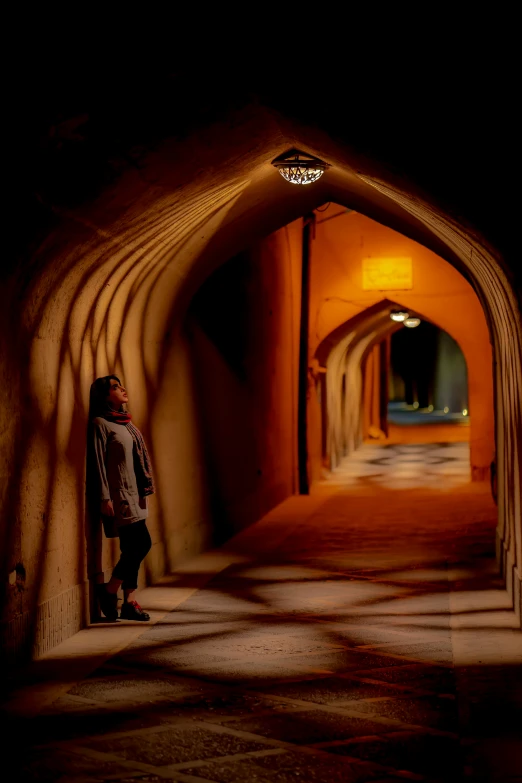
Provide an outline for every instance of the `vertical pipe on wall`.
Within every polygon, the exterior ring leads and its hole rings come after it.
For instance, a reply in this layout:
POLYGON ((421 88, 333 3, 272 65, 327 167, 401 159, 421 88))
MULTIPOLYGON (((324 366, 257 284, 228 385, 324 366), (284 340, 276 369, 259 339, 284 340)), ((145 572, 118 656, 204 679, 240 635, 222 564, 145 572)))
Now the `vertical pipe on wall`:
POLYGON ((298 394, 298 451, 299 473, 299 494, 309 495, 307 428, 308 379, 309 327, 310 275, 311 240, 315 229, 315 216, 312 212, 303 218, 301 301, 299 345, 298 394))

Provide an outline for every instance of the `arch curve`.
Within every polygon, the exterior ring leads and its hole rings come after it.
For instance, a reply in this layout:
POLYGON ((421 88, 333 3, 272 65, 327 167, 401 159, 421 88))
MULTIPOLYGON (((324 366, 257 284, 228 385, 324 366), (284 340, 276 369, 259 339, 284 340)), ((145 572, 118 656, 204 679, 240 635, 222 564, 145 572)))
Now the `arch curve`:
MULTIPOLYGON (((315 357, 320 366, 322 388, 321 401, 325 408, 322 417, 323 424, 326 428, 326 436, 322 436, 327 466, 335 468, 342 458, 361 445, 363 438, 363 365, 372 348, 403 327, 389 319, 391 311, 397 309, 408 310, 408 307, 396 300, 383 299, 341 324, 323 339, 315 351, 315 357)), ((477 421, 473 421, 470 443, 472 474, 475 480, 482 480, 489 465, 481 465, 477 445, 481 438, 480 433, 485 429, 485 423, 479 414, 477 421)), ((459 340, 441 324, 435 324, 445 331, 459 344, 459 340)), ((416 314, 426 321, 432 320, 416 309, 416 314)), ((476 372, 471 356, 472 373, 476 372)), ((468 366, 470 360, 462 350, 468 366)), ((478 392, 475 385, 473 397, 478 392)))

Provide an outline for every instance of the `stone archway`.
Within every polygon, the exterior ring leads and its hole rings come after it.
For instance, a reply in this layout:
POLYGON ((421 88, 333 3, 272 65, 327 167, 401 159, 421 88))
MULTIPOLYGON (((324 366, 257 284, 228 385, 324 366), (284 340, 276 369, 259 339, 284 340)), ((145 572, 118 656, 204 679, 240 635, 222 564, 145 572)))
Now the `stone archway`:
MULTIPOLYGON (((3 333, 16 335, 2 347, 2 373, 11 380, 4 393, 3 434, 3 468, 10 491, 4 500, 5 579, 14 562, 25 562, 28 580, 22 603, 16 595, 8 601, 7 621, 14 635, 24 639, 28 628, 41 626, 41 651, 81 626, 86 575, 85 565, 84 458, 88 387, 93 377, 117 369, 135 391, 135 413, 162 456, 158 477, 160 492, 152 578, 166 570, 175 559, 206 542, 201 530, 179 547, 177 529, 188 530, 198 515, 198 480, 186 473, 187 455, 194 446, 189 423, 196 416, 179 324, 196 289, 210 272, 235 253, 329 200, 357 209, 433 249, 467 276, 480 298, 489 323, 495 358, 499 524, 497 547, 509 587, 519 586, 522 543, 520 496, 522 332, 518 302, 502 261, 475 235, 412 193, 397 190, 379 167, 358 157, 323 134, 309 131, 261 109, 238 116, 233 127, 210 127, 182 142, 167 139, 143 160, 139 171, 129 166, 97 199, 73 208, 53 207, 54 224, 38 248, 12 276, 6 289, 3 333), (269 162, 296 144, 333 164, 316 188, 290 191, 269 162), (46 618, 56 616, 72 606, 60 634, 53 636, 46 618), (172 398, 182 401, 184 420, 182 428, 172 411, 172 398), (22 416, 18 401, 28 400, 22 416)), ((300 237, 292 236, 292 252, 298 252, 300 237)))
MULTIPOLYGON (((323 339, 316 351, 315 356, 319 366, 318 375, 322 388, 321 400, 323 407, 322 420, 327 432, 322 438, 326 460, 325 464, 330 468, 337 466, 342 458, 361 445, 363 438, 363 365, 373 348, 402 327, 390 321, 389 314, 394 309, 406 309, 402 303, 385 299, 377 303, 341 325, 323 339), (339 392, 341 378, 349 393, 343 403, 339 392)), ((482 432, 490 425, 479 416, 470 439, 472 448, 471 473, 473 480, 482 480, 487 477, 489 470, 489 461, 481 446, 482 432)), ((473 356, 471 371, 474 378, 482 372, 483 368, 475 365, 473 356)), ((480 395, 480 389, 474 384, 473 397, 480 395)), ((417 311, 417 315, 428 321, 421 312, 417 311)))

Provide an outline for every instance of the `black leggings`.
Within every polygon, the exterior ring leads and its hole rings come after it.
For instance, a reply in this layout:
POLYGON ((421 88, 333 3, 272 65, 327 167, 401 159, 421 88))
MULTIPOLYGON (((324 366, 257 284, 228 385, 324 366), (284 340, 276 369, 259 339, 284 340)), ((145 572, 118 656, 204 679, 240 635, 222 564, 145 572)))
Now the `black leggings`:
POLYGON ((119 534, 121 554, 120 558, 113 571, 113 577, 123 581, 122 586, 123 590, 132 590, 137 588, 138 573, 141 563, 151 548, 152 544, 150 535, 146 525, 146 520, 145 519, 119 527, 119 534))

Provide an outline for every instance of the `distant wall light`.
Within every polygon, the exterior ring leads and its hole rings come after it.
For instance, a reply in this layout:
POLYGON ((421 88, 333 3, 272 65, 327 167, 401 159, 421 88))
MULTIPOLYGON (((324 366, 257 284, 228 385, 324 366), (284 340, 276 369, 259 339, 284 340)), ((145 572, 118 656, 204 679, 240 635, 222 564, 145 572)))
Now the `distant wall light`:
POLYGON ((418 326, 421 322, 420 318, 414 317, 409 317, 404 320, 404 326, 410 328, 414 328, 418 326))
POLYGON ((409 318, 409 313, 406 311, 394 310, 390 312, 390 317, 393 321, 398 322, 405 322, 405 320, 409 318))
POLYGON ((303 185, 310 184, 318 180, 330 165, 321 160, 312 156, 300 152, 296 153, 293 152, 283 157, 276 158, 272 163, 279 171, 282 177, 290 183, 303 185))
POLYGON ((468 414, 468 410, 467 409, 463 409, 462 411, 462 415, 465 416, 469 415, 468 414))
POLYGON ((443 411, 445 414, 449 413, 449 407, 445 406, 447 407, 444 407, 443 411))

